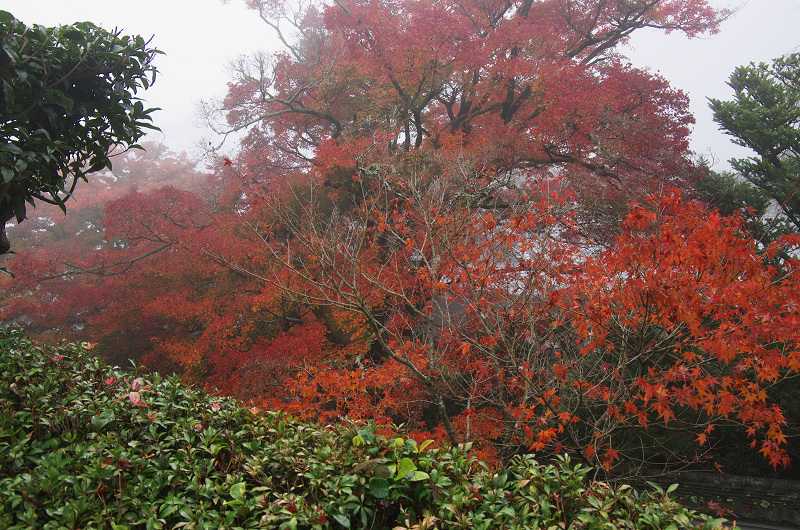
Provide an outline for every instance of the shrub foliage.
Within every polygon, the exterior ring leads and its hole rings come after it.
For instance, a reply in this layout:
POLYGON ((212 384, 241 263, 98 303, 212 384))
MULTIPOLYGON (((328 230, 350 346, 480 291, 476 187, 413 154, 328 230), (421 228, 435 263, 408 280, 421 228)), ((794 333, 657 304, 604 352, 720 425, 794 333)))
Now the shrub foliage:
POLYGON ((544 466, 527 456, 518 457, 505 469, 494 471, 470 456, 469 445, 446 450, 408 439, 381 437, 371 425, 322 426, 299 422, 283 414, 249 409, 230 399, 219 399, 181 384, 175 377, 147 376, 102 365, 86 343, 44 347, 32 342, 16 329, 0 330, 0 527, 7 528, 351 528, 713 528, 721 522, 689 511, 660 490, 644 493, 589 480, 591 470, 564 457, 544 466))

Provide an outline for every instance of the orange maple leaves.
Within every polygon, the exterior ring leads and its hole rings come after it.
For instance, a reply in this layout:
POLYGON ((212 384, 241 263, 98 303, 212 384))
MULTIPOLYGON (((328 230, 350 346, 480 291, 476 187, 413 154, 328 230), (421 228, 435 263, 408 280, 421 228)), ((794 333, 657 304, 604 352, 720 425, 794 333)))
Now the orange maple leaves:
MULTIPOLYGON (((648 205, 636 205, 624 225, 626 232, 618 238, 613 249, 585 262, 581 280, 571 288, 572 299, 581 301, 571 307, 585 340, 582 355, 621 355, 627 367, 638 366, 639 374, 632 392, 626 392, 627 412, 639 414, 639 422, 646 425, 651 414, 662 422, 682 421, 700 411, 711 421, 735 420, 750 426, 749 436, 762 435, 761 450, 773 465, 786 464, 788 457, 781 447, 785 440, 781 430, 785 419, 778 408, 769 404, 768 386, 775 381, 797 375, 800 356, 797 306, 798 292, 797 263, 793 258, 776 263, 770 259, 776 254, 774 246, 796 243, 796 238, 761 248, 743 232, 740 218, 725 218, 675 194, 652 199, 648 205), (604 285, 590 294, 580 288, 585 285, 604 285)), ((710 430, 698 435, 699 443, 706 443, 710 430)))

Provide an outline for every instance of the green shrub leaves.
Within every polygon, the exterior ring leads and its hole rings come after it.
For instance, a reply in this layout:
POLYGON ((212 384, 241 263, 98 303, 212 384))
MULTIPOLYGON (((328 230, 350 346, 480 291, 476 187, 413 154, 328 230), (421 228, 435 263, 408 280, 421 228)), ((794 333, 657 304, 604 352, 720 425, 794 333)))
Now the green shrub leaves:
POLYGON ((299 422, 277 413, 264 413, 185 387, 175 377, 143 376, 103 366, 84 345, 36 346, 15 329, 0 330, 0 528, 196 529, 215 528, 449 528, 476 529, 505 528, 712 528, 720 523, 677 506, 664 492, 643 493, 589 481, 590 470, 563 457, 553 465, 541 466, 528 456, 518 457, 506 470, 490 471, 470 457, 468 446, 445 451, 400 438, 386 440, 369 426, 322 427, 299 422))

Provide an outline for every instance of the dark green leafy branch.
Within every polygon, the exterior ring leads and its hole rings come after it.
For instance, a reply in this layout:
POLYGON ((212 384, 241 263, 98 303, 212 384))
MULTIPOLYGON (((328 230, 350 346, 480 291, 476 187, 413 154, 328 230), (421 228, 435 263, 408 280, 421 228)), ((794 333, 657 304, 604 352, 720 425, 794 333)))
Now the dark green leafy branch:
POLYGON ((127 36, 116 30, 110 32, 86 22, 52 28, 37 25, 27 26, 5 11, 0 11, 0 223, 0 253, 7 252, 10 246, 5 234, 5 223, 13 218, 20 222, 26 217, 27 204, 34 205, 36 199, 54 204, 66 211, 65 202, 72 194, 79 179, 86 180, 88 174, 111 166, 111 153, 117 149, 138 148, 137 142, 150 130, 159 130, 152 122, 151 114, 157 109, 145 107, 137 92, 148 87, 155 81, 156 71, 153 61, 160 52, 141 36, 127 36))

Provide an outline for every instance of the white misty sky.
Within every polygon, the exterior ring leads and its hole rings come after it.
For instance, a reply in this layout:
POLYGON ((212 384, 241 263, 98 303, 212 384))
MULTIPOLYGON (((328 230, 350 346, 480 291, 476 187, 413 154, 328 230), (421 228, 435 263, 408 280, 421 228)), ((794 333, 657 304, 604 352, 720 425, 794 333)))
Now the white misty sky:
MULTIPOLYGON (((87 20, 109 29, 120 27, 127 33, 154 36, 153 44, 168 55, 158 58, 157 65, 161 73, 155 85, 145 95, 149 104, 164 109, 155 114, 155 121, 163 130, 163 140, 171 149, 190 151, 208 133, 196 127, 196 106, 199 101, 224 95, 228 78, 226 63, 242 54, 274 49, 274 39, 256 13, 246 9, 241 0, 232 0, 227 5, 218 0, 139 0, 134 4, 117 0, 0 0, 0 8, 9 11, 26 24, 37 23, 49 26, 87 20)), ((697 123, 692 138, 692 150, 716 161, 715 169, 726 169, 728 158, 747 155, 747 151, 732 144, 726 136, 718 132, 705 98, 731 99, 732 93, 726 82, 734 67, 752 62, 765 62, 800 48, 800 0, 710 0, 717 7, 738 8, 738 12, 724 24, 719 35, 690 40, 677 33, 667 35, 649 30, 639 30, 625 51, 633 64, 659 73, 690 96, 697 123)))
POLYGON ((729 100, 733 98, 733 91, 727 84, 730 75, 737 66, 770 61, 785 54, 800 51, 800 0, 710 0, 715 7, 738 8, 737 12, 723 24, 718 34, 689 40, 679 33, 666 34, 652 30, 641 30, 634 33, 629 46, 624 49, 635 66, 647 66, 670 81, 673 87, 681 89, 690 96, 691 108, 696 120, 691 147, 697 153, 715 163, 713 167, 718 170, 729 169, 729 158, 749 156, 753 152, 732 143, 729 137, 718 131, 706 98, 729 100))

